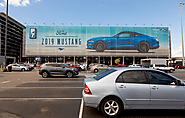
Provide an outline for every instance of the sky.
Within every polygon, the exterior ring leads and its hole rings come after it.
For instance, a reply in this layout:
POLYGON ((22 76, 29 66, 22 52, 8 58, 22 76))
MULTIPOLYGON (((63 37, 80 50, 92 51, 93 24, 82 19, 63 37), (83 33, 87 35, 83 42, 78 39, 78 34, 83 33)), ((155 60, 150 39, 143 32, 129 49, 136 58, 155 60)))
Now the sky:
MULTIPOLYGON (((75 26, 80 26, 81 24, 85 26, 96 26, 100 24, 102 26, 116 26, 118 23, 118 26, 137 27, 145 26, 147 27, 154 26, 158 27, 159 26, 166 26, 170 28, 172 35, 172 57, 182 57, 182 48, 181 27, 180 6, 180 2, 185 3, 185 0, 9 0, 9 16, 10 16, 20 22, 24 25, 35 25, 34 23, 41 26, 45 25, 50 26, 56 25, 57 26, 62 26, 62 22, 66 26, 71 26, 71 22, 75 26)), ((0 0, 0 12, 6 12, 6 0, 0 0)), ((183 5, 182 8, 183 30, 184 28, 183 35, 185 36, 185 5, 183 5)), ((185 43, 185 37, 184 38, 185 43)))

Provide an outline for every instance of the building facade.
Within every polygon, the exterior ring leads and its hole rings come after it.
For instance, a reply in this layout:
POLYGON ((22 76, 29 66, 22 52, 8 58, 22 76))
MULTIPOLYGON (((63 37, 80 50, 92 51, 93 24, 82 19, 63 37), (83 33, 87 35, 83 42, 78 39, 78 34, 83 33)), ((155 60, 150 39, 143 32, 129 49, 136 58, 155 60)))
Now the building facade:
MULTIPOLYGON (((9 16, 8 18, 7 41, 7 55, 6 53, 7 57, 7 62, 8 64, 13 62, 14 61, 19 62, 17 61, 21 61, 22 57, 23 38, 23 29, 27 28, 26 27, 14 19, 9 16)), ((2 12, 0 14, 0 43, 1 41, 0 50, 0 58, 1 56, 0 60, 1 62, 0 61, 1 64, 4 58, 5 52, 5 37, 6 21, 6 14, 2 12)))
POLYGON ((126 65, 135 64, 139 64, 141 59, 152 58, 164 58, 169 59, 169 27, 118 27, 96 26, 27 26, 26 28, 24 41, 23 42, 24 46, 23 47, 23 56, 26 57, 28 62, 37 62, 42 63, 51 62, 74 63, 101 63, 109 65, 116 65, 115 60, 119 60, 119 64, 128 64, 126 65))

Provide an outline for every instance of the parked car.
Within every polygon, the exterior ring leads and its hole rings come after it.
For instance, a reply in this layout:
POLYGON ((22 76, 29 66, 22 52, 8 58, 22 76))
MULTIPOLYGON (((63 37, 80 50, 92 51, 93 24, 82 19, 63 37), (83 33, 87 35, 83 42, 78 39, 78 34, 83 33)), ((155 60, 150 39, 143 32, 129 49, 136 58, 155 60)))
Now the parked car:
POLYGON ((146 35, 140 33, 127 31, 123 31, 125 32, 121 32, 109 37, 96 37, 92 38, 87 41, 87 49, 93 49, 97 51, 98 52, 104 52, 104 50, 137 50, 142 53, 145 53, 149 51, 149 49, 156 49, 160 47, 159 42, 157 38, 146 35))
POLYGON ((78 69, 79 72, 81 69, 81 67, 79 65, 75 64, 66 64, 67 66, 78 69))
POLYGON ((118 64, 117 67, 128 67, 128 65, 118 64))
POLYGON ((78 75, 79 73, 78 74, 78 69, 69 67, 66 65, 62 63, 44 63, 46 64, 42 64, 42 66, 40 66, 39 70, 39 74, 42 75, 43 78, 46 78, 52 75, 65 75, 69 78, 73 77, 74 75, 78 75))
POLYGON ((100 63, 92 63, 90 64, 89 65, 88 69, 89 71, 91 67, 100 63))
POLYGON ((98 65, 91 66, 90 71, 96 73, 100 71, 101 70, 107 69, 111 67, 108 66, 103 64, 96 64, 98 65))
POLYGON ((13 71, 19 70, 20 71, 28 71, 33 70, 29 67, 25 66, 22 64, 9 64, 8 67, 9 68, 13 71))
POLYGON ((115 117, 119 115, 124 109, 177 109, 184 109, 185 99, 185 82, 169 74, 162 71, 148 68, 111 68, 95 77, 91 78, 84 79, 84 88, 82 92, 84 102, 86 106, 96 108, 104 115, 107 117, 115 117))
POLYGON ((176 70, 172 67, 168 67, 165 65, 157 64, 153 64, 149 66, 151 67, 150 68, 159 70, 167 72, 174 73, 172 72, 176 70))
POLYGON ((138 64, 132 64, 134 65, 129 65, 129 67, 142 67, 142 65, 138 64))

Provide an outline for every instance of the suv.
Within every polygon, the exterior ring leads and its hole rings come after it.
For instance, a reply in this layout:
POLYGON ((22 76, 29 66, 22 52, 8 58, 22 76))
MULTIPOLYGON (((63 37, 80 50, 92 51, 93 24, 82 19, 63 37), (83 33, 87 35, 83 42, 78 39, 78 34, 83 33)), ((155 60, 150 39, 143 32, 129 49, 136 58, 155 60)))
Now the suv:
POLYGON ((66 65, 62 63, 46 63, 42 65, 39 69, 39 74, 42 75, 43 78, 47 78, 47 77, 55 74, 56 75, 65 75, 69 78, 73 77, 74 75, 78 75, 78 69, 74 68, 71 68, 66 65))
POLYGON ((152 64, 151 66, 150 64, 150 68, 151 68, 163 71, 172 73, 174 73, 172 72, 176 70, 172 67, 168 67, 165 65, 156 64, 152 64))

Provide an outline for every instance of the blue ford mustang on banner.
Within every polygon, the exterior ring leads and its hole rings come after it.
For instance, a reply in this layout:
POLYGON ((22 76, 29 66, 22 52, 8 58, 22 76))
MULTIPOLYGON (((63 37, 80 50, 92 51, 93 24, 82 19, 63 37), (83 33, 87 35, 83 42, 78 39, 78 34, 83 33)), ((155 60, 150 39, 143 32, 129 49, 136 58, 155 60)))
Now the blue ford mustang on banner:
POLYGON ((87 49, 94 49, 98 52, 103 52, 105 50, 137 50, 142 53, 145 53, 149 51, 149 49, 155 49, 159 48, 159 42, 157 38, 148 36, 140 33, 127 31, 123 31, 125 32, 121 32, 109 37, 98 37, 90 39, 87 42, 87 49))

